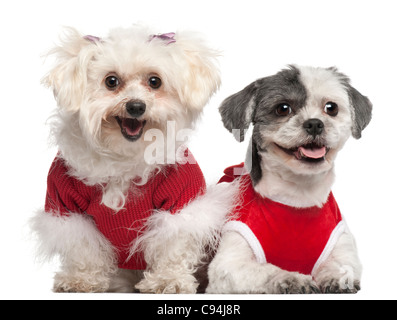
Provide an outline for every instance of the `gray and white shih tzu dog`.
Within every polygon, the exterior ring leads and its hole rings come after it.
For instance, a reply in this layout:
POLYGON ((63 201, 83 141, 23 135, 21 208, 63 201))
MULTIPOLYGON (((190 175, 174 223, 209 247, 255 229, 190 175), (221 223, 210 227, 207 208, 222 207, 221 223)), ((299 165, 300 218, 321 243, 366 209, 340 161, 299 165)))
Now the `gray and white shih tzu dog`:
POLYGON ((335 158, 350 136, 359 139, 363 130, 371 120, 372 103, 352 86, 348 77, 334 68, 322 68, 302 67, 294 65, 274 75, 257 80, 241 91, 226 99, 221 106, 220 110, 225 127, 234 134, 239 141, 244 140, 247 128, 253 123, 252 141, 245 165, 228 168, 219 185, 225 188, 234 189, 234 196, 228 199, 235 204, 229 213, 215 257, 209 267, 209 280, 208 293, 355 293, 359 290, 362 268, 357 252, 355 241, 339 209, 331 190, 335 178, 334 169, 335 158))

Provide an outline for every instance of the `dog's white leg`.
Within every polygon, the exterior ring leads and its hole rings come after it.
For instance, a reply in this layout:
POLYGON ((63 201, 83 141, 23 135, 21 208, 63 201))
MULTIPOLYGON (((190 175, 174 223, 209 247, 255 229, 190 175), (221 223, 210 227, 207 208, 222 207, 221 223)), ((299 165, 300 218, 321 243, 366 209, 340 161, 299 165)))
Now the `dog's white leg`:
POLYGON ((271 264, 259 264, 256 260, 252 251, 248 244, 242 236, 235 232, 226 232, 222 239, 217 253, 209 268, 209 285, 206 293, 252 294, 281 294, 288 293, 292 294, 299 293, 317 293, 319 290, 316 285, 311 276, 308 276, 283 270, 271 264))
POLYGON ((59 256, 61 264, 61 271, 55 274, 54 289, 55 292, 104 292, 109 289, 110 279, 117 273, 117 258, 114 249, 110 243, 97 229, 90 217, 79 214, 72 214, 67 217, 56 216, 39 210, 31 221, 32 228, 38 237, 39 243, 38 251, 41 257, 48 259, 59 256))
POLYGON ((226 185, 218 185, 210 187, 205 195, 199 197, 179 212, 173 215, 167 212, 157 212, 149 219, 145 233, 138 240, 132 250, 143 249, 148 268, 144 274, 145 279, 136 286, 141 292, 160 293, 195 293, 199 284, 194 275, 202 261, 206 259, 206 246, 214 247, 218 240, 220 231, 226 220, 227 215, 231 211, 234 201, 234 196, 238 190, 238 184, 230 184, 226 185))
MULTIPOLYGON (((155 260, 147 259, 148 264, 148 268, 144 273, 144 278, 136 287, 141 293, 155 293, 172 294, 177 293, 192 294, 196 293, 197 288, 199 284, 194 276, 195 271, 201 257, 199 246, 189 239, 189 234, 180 234, 171 240, 166 240, 163 244, 166 249, 162 254, 156 254, 155 260)), ((144 252, 148 252, 149 248, 144 252)))
POLYGON ((356 246, 355 239, 348 229, 339 238, 334 248, 327 259, 319 267, 314 273, 313 276, 317 283, 323 293, 357 293, 360 289, 360 283, 362 272, 362 266, 359 259, 356 246))

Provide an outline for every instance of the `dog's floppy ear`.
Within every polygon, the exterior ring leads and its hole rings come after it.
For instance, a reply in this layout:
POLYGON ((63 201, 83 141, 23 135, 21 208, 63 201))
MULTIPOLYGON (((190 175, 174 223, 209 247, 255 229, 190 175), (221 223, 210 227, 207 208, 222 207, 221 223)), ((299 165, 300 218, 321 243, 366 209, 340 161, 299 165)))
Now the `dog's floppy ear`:
POLYGON ((79 32, 72 28, 65 29, 65 36, 60 45, 49 52, 49 55, 54 55, 56 59, 55 67, 43 78, 42 83, 46 86, 52 88, 59 107, 72 112, 78 111, 80 107, 83 97, 84 89, 87 83, 87 71, 88 65, 92 58, 96 49, 96 45, 101 39, 91 36, 82 36, 79 32))
POLYGON ((365 96, 364 96, 358 91, 350 85, 347 85, 347 89, 350 101, 350 104, 352 111, 353 124, 352 129, 352 134, 354 138, 359 139, 361 138, 361 133, 366 127, 372 119, 372 104, 370 100, 365 96))
POLYGON ((170 46, 176 46, 182 51, 182 55, 184 59, 181 82, 182 84, 178 90, 182 102, 188 107, 200 112, 208 102, 212 95, 219 89, 221 82, 220 71, 218 65, 217 59, 220 53, 210 48, 199 35, 189 32, 178 32, 175 36, 175 43, 170 44, 170 46))
POLYGON ((362 131, 363 131, 372 119, 372 110, 373 106, 370 100, 353 87, 352 87, 350 78, 344 74, 338 71, 336 67, 327 68, 339 78, 341 82, 345 87, 348 94, 352 117, 352 129, 351 127, 353 137, 360 140, 362 131))
POLYGON ((244 141, 245 137, 245 131, 249 128, 252 118, 256 103, 257 81, 256 81, 251 84, 241 91, 231 96, 224 100, 219 109, 221 114, 222 120, 226 129, 227 129, 234 134, 236 139, 240 142, 244 141))

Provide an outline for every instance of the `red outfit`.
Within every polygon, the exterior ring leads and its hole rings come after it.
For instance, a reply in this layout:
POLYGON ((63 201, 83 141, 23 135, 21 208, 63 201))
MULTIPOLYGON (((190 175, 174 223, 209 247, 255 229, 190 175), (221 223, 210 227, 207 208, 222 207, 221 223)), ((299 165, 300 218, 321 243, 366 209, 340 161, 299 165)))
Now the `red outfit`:
POLYGON ((236 231, 245 238, 252 249, 259 263, 270 263, 288 271, 297 272, 308 275, 314 274, 316 269, 326 260, 345 228, 340 211, 332 193, 330 193, 328 200, 322 207, 296 208, 284 205, 262 197, 255 192, 249 175, 236 176, 233 172, 236 168, 241 169, 242 165, 225 169, 225 175, 219 182, 230 182, 238 178, 240 179, 240 188, 242 196, 242 203, 236 208, 235 213, 236 218, 226 224, 224 231, 236 231))
POLYGON ((130 191, 124 210, 116 212, 102 204, 102 188, 98 186, 88 186, 83 182, 68 174, 68 169, 63 159, 57 157, 51 167, 48 178, 48 184, 45 208, 46 212, 63 216, 67 216, 71 213, 84 214, 91 216, 97 227, 117 250, 119 261, 119 268, 127 269, 142 270, 147 267, 142 254, 137 254, 127 261, 131 243, 142 229, 145 221, 153 212, 153 210, 167 211, 174 213, 180 210, 193 199, 204 192, 206 187, 204 178, 199 166, 191 162, 189 157, 189 163, 166 166, 161 172, 155 175, 143 186, 134 186, 133 195, 130 191))

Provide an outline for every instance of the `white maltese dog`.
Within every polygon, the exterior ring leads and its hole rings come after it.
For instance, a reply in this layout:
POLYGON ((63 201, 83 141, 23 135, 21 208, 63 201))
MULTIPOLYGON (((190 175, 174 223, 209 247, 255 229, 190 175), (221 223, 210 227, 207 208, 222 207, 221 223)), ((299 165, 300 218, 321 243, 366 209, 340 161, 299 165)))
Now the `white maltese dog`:
POLYGON ((235 202, 235 207, 230 213, 229 220, 223 228, 223 235, 215 257, 209 267, 209 280, 208 293, 355 293, 360 289, 361 267, 354 239, 348 228, 331 191, 334 180, 334 160, 350 136, 360 139, 362 131, 371 120, 372 103, 351 86, 349 78, 334 68, 329 69, 292 66, 275 75, 258 80, 225 100, 220 109, 225 127, 242 141, 251 122, 253 126, 252 144, 245 164, 227 169, 220 185, 225 185, 236 192, 225 205, 230 207, 230 202, 235 202))
MULTIPOLYGON (((189 258, 187 247, 196 246, 198 251, 203 244, 196 240, 193 244, 173 241, 173 233, 185 228, 184 221, 190 220, 199 230, 201 218, 194 215, 186 205, 205 192, 205 182, 199 166, 184 145, 191 129, 205 106, 220 84, 220 76, 216 61, 217 53, 209 48, 196 34, 183 32, 156 35, 142 27, 112 30, 107 38, 82 35, 73 29, 69 29, 61 44, 50 52, 56 57, 56 65, 44 79, 44 83, 53 89, 58 108, 51 122, 53 136, 59 152, 50 169, 45 209, 37 212, 32 221, 33 229, 38 236, 40 253, 47 258, 60 257, 61 269, 55 274, 54 292, 134 292, 136 283, 143 280, 137 287, 145 292, 195 292, 197 284, 191 273, 191 266, 197 264, 198 255, 189 258)), ((208 230, 209 226, 204 224, 203 229, 208 230)))

